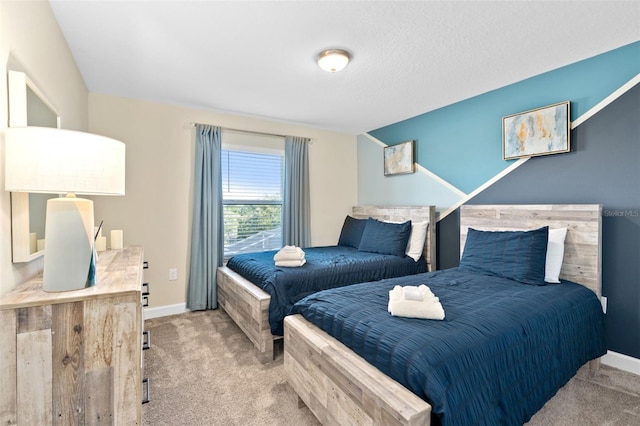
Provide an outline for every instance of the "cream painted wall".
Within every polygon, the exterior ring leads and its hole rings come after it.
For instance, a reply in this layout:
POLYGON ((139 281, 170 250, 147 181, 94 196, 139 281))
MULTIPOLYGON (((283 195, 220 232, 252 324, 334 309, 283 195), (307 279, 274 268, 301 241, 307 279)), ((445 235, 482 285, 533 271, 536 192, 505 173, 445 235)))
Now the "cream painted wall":
POLYGON ((154 307, 180 304, 185 302, 189 255, 194 141, 194 129, 189 123, 197 122, 254 131, 310 137, 314 140, 309 149, 312 235, 312 245, 331 245, 336 243, 345 216, 357 201, 357 142, 355 136, 252 118, 89 93, 89 131, 118 139, 126 143, 126 195, 122 197, 94 197, 95 221, 104 220, 104 236, 112 229, 124 229, 124 245, 139 244, 143 246, 150 269, 145 272, 145 280, 151 283, 150 307, 154 307), (169 268, 178 268, 177 281, 168 281, 169 268))
POLYGON ((183 303, 185 299, 190 227, 191 178, 193 150, 193 128, 186 126, 191 122, 202 122, 243 129, 311 137, 314 141, 310 148, 312 227, 312 241, 314 245, 327 245, 336 243, 343 219, 357 199, 356 137, 281 123, 111 97, 98 94, 89 94, 47 1, 0 1, 0 70, 5 77, 0 78, 0 229, 0 295, 42 271, 42 259, 23 264, 11 263, 10 223, 10 196, 4 190, 4 132, 8 121, 6 75, 7 69, 24 71, 59 111, 63 128, 89 131, 121 139, 127 143, 127 195, 123 197, 94 197, 96 221, 105 220, 105 236, 112 229, 124 229, 125 244, 142 244, 151 267, 145 277, 152 285, 151 307, 183 303), (168 268, 178 268, 178 281, 168 281, 168 268))
POLYGON ((53 104, 61 117, 62 127, 67 129, 86 130, 88 126, 88 91, 47 1, 8 1, 0 0, 0 243, 0 294, 4 294, 16 285, 29 279, 42 270, 42 258, 29 263, 13 264, 11 260, 11 242, 10 197, 4 190, 4 168, 5 132, 8 120, 7 103, 7 69, 25 72, 34 83, 53 104))

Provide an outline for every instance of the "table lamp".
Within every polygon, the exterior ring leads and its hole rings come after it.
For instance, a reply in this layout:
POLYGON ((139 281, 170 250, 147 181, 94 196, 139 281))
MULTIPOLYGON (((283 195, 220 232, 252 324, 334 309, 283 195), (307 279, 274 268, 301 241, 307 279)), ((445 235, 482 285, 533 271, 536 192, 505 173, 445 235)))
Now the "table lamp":
POLYGON ((123 142, 102 136, 83 132, 43 127, 11 127, 6 130, 5 190, 19 192, 67 194, 63 197, 47 200, 45 227, 45 246, 43 280, 43 290, 52 292, 82 289, 92 284, 94 269, 94 217, 92 200, 77 198, 75 194, 98 195, 125 195, 125 146, 123 142))

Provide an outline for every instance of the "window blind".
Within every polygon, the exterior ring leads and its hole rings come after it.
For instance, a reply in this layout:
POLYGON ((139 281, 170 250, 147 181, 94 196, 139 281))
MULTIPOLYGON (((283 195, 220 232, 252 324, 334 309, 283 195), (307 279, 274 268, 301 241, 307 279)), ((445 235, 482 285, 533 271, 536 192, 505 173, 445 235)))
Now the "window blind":
POLYGON ((224 221, 224 236, 225 258, 241 253, 256 251, 272 250, 280 248, 282 243, 282 230, 281 226, 282 202, 283 155, 231 150, 222 150, 222 174, 224 221))

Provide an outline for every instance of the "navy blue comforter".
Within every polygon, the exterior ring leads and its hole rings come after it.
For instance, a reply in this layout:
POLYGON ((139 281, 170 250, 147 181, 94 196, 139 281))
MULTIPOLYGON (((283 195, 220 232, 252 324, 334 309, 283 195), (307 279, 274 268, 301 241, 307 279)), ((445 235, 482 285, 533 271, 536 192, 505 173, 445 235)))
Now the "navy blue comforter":
POLYGON ((277 251, 269 251, 237 255, 229 259, 227 266, 254 284, 270 294, 269 320, 272 334, 283 335, 283 319, 289 312, 294 303, 306 296, 321 290, 347 285, 426 272, 427 266, 425 259, 421 257, 417 263, 412 258, 363 252, 351 247, 341 246, 304 248, 306 263, 303 267, 276 267, 273 258, 277 251))
POLYGON ((385 373, 431 404, 434 415, 445 425, 498 424, 518 425, 528 421, 576 372, 585 362, 605 354, 604 319, 599 300, 593 292, 582 286, 564 280, 560 285, 532 286, 501 278, 475 273, 461 272, 454 268, 446 270, 322 291, 309 296, 295 304, 292 312, 302 314, 305 318, 336 338, 385 373), (393 317, 387 311, 390 290, 396 285, 415 285, 426 284, 440 300, 445 312, 445 321, 393 317))

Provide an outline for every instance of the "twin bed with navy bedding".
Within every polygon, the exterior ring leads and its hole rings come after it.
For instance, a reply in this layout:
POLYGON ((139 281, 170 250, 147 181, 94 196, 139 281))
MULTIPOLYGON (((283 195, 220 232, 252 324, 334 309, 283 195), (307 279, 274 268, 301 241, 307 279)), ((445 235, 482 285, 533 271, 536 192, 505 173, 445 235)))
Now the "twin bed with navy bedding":
POLYGON ((435 269, 435 206, 392 207, 356 206, 345 220, 337 246, 304 248, 304 261, 301 266, 291 267, 278 266, 274 261, 275 251, 243 254, 232 257, 225 266, 217 269, 218 302, 254 344, 257 356, 261 362, 273 361, 273 341, 283 337, 283 320, 296 302, 309 295, 321 290, 419 273, 435 269))
POLYGON ((601 284, 601 205, 498 205, 461 207, 461 262, 457 268, 357 284, 315 292, 294 304, 291 314, 285 318, 284 364, 288 383, 323 424, 466 424, 521 424, 527 421, 587 362, 597 369, 597 359, 606 353, 603 315, 599 299, 601 284), (444 311, 444 318, 440 320, 395 316, 389 313, 390 292, 399 286, 406 288, 425 284, 439 301, 444 311))

